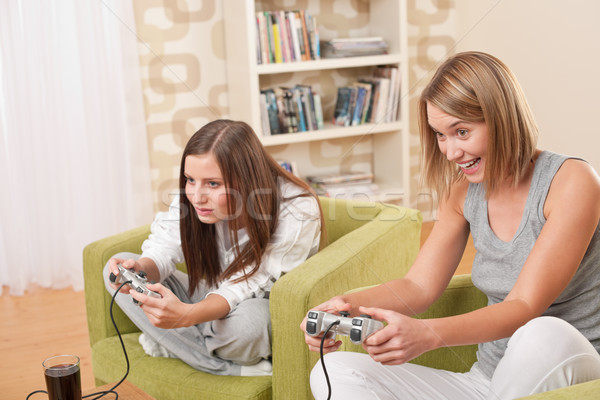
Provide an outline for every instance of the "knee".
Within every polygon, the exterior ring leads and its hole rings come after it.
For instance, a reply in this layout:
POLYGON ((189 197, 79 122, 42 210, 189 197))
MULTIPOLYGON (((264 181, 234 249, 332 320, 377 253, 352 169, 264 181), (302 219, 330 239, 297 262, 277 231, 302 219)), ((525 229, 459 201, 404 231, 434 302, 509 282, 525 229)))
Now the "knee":
POLYGON ((213 321, 207 325, 203 332, 206 340, 206 345, 210 352, 223 359, 233 361, 242 365, 252 365, 271 356, 271 322, 267 299, 250 299, 241 303, 226 318, 213 321))
POLYGON ((567 322, 559 318, 547 316, 542 316, 531 320, 517 330, 513 335, 511 339, 513 341, 527 341, 531 340, 538 341, 542 338, 547 338, 551 339, 555 337, 559 338, 577 331, 574 327, 567 322))
POLYGON ((509 341, 507 350, 516 350, 522 352, 532 352, 539 355, 540 350, 545 352, 550 348, 554 354, 560 354, 564 352, 586 352, 594 348, 591 344, 577 329, 567 322, 559 318, 547 316, 534 318, 515 332, 509 341))

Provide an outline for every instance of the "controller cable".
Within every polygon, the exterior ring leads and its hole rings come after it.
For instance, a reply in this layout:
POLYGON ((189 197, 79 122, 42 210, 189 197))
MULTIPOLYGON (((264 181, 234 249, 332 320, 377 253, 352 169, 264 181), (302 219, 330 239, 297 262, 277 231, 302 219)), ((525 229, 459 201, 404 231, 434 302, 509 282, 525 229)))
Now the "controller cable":
MULTIPOLYGON (((129 373, 130 368, 130 364, 124 343, 121 335, 114 318, 113 313, 113 308, 116 296, 120 291, 123 286, 133 282, 129 280, 122 283, 115 292, 112 297, 110 305, 110 314, 111 320, 118 336, 125 357, 126 363, 126 370, 125 374, 119 382, 118 382, 109 390, 92 393, 82 397, 82 399, 86 399, 93 396, 97 396, 90 400, 96 400, 101 398, 109 394, 115 394, 114 400, 117 400, 119 396, 115 389, 125 380, 129 373)), ((48 394, 48 392, 43 390, 37 390, 30 393, 26 398, 26 400, 29 400, 32 395, 39 393, 44 393, 48 394)))
POLYGON ((329 325, 327 329, 325 331, 321 339, 320 348, 320 356, 321 364, 325 377, 328 389, 328 395, 327 400, 330 400, 331 396, 331 386, 328 373, 325 365, 324 358, 324 351, 323 346, 324 348, 324 342, 327 337, 330 330, 335 326, 340 324, 341 322, 342 321, 338 320, 329 325))

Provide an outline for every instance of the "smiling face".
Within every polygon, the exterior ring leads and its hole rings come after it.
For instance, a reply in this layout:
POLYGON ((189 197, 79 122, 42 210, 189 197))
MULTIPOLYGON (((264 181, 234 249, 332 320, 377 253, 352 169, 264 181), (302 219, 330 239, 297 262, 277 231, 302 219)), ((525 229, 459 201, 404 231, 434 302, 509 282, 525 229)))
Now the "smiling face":
POLYGON ((461 169, 468 181, 472 183, 480 183, 484 181, 484 176, 488 139, 488 131, 485 122, 473 122, 465 121, 447 114, 428 102, 427 105, 427 112, 428 124, 435 133, 440 151, 445 155, 448 160, 457 164, 461 169))
POLYGON ((186 197, 194 208, 200 221, 207 224, 213 224, 222 220, 227 219, 228 215, 227 201, 228 197, 221 171, 214 157, 211 153, 200 155, 189 155, 185 158, 184 173, 186 179, 185 190, 186 197))

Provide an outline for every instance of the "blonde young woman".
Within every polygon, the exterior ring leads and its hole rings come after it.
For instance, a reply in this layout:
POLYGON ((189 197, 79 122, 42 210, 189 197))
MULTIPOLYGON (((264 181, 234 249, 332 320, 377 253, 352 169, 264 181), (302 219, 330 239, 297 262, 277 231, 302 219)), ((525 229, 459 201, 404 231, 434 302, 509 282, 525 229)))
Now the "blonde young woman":
POLYGON ((144 271, 148 279, 159 283, 149 285, 148 289, 159 293, 162 298, 152 298, 124 287, 116 299, 119 306, 141 330, 140 342, 148 355, 179 358, 196 369, 219 375, 268 375, 271 370, 270 318, 268 296, 274 282, 318 250, 323 227, 321 210, 317 197, 304 182, 282 169, 266 151, 251 128, 241 121, 218 120, 205 125, 191 137, 183 152, 180 171, 180 195, 175 198, 167 212, 158 213, 151 227, 151 234, 143 244, 141 256, 128 253, 115 255, 105 267, 104 274, 107 289, 112 295, 117 287, 109 281, 109 274, 118 275, 117 263, 136 271, 144 271), (176 270, 176 264, 185 261, 188 274, 176 270), (139 302, 139 306, 132 302, 132 298, 139 302))
MULTIPOLYGON (((369 354, 335 352, 341 343, 332 339, 324 341, 325 363, 331 379, 332 398, 423 399, 510 399, 600 378, 600 180, 592 167, 583 160, 536 149, 538 131, 522 90, 510 70, 497 58, 484 53, 470 52, 455 55, 442 64, 420 97, 419 112, 425 183, 437 191, 440 200, 438 220, 409 272, 403 278, 357 293, 335 297, 316 308, 331 312, 349 311, 352 315, 366 313, 388 325, 365 340, 364 347, 369 354), (427 309, 444 292, 460 260, 470 232, 477 252, 472 269, 473 283, 488 296, 488 306, 466 314, 437 319, 417 320, 410 317, 427 309), (478 360, 469 372, 463 374, 433 369, 406 363, 423 353, 440 347, 479 344, 478 360)), ((311 374, 311 386, 316 399, 326 398, 328 390, 319 362, 311 374)), ((321 339, 305 336, 311 350, 317 351, 321 339)))

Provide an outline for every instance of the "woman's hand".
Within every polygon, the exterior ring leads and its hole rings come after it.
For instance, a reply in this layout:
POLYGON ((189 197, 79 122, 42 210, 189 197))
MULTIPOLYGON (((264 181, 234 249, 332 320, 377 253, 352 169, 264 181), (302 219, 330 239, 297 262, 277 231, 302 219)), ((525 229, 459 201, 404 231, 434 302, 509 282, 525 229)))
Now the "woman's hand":
POLYGON ((393 311, 376 308, 359 307, 360 312, 369 315, 374 319, 387 322, 387 325, 382 329, 374 333, 363 341, 363 347, 369 354, 373 360, 384 365, 396 365, 405 363, 428 351, 438 347, 435 333, 424 320, 419 320, 393 311))
MULTIPOLYGON (((118 281, 119 270, 117 266, 119 263, 126 269, 131 269, 137 272, 141 270, 141 265, 137 261, 133 259, 129 259, 111 258, 109 261, 109 268, 110 272, 116 276, 118 281)), ((120 290, 120 293, 128 294, 130 292, 130 288, 128 285, 124 285, 120 290)), ((114 283, 110 282, 111 287, 116 290, 121 284, 114 283)))
MULTIPOLYGON (((341 296, 337 296, 311 310, 323 311, 334 314, 338 314, 343 311, 350 312, 352 305, 344 301, 341 296)), ((305 316, 299 328, 305 333, 305 339, 310 351, 320 352, 321 341, 322 339, 322 334, 318 336, 311 336, 306 333, 306 328, 307 318, 305 316)), ((335 338, 325 339, 323 346, 323 353, 326 354, 330 352, 337 351, 341 345, 342 341, 336 341, 335 338)))
POLYGON ((152 324, 157 327, 165 329, 170 329, 194 325, 188 321, 193 307, 199 304, 190 304, 184 303, 170 290, 158 282, 155 284, 147 284, 147 288, 152 291, 159 293, 163 298, 150 297, 131 289, 128 292, 137 302, 152 324))

